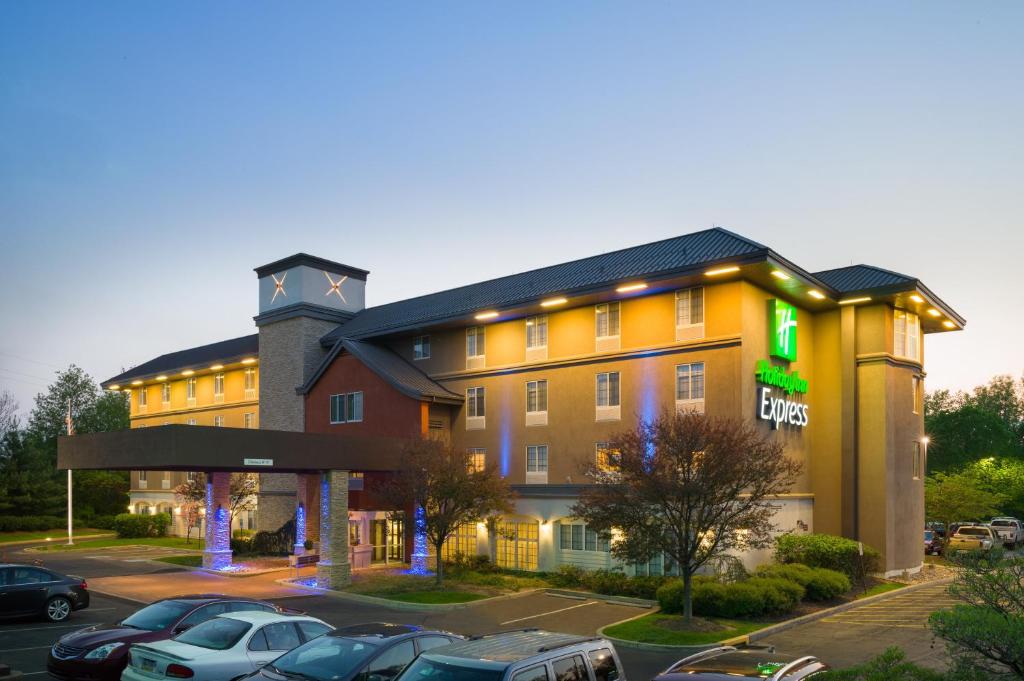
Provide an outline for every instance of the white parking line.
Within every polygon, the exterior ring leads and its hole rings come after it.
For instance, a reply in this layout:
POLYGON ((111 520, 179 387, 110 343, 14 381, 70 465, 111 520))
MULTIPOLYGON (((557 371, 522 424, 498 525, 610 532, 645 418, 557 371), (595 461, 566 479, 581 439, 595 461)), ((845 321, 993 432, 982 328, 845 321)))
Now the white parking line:
POLYGON ((543 613, 539 614, 515 619, 503 622, 499 625, 505 625, 542 617, 586 606, 597 604, 596 600, 568 607, 543 613))

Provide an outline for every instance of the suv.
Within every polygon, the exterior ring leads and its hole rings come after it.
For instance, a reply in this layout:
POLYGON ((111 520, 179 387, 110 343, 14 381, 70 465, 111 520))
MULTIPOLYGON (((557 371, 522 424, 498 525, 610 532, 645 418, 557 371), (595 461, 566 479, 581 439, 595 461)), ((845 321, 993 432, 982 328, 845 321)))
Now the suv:
POLYGON ((761 681, 795 681, 807 679, 827 670, 827 666, 815 657, 776 654, 773 647, 740 649, 730 646, 723 646, 704 651, 682 659, 657 676, 654 681, 737 681, 741 679, 757 679, 761 681))
POLYGON ((993 529, 986 525, 962 525, 957 528, 948 541, 946 549, 947 554, 954 554, 961 551, 970 551, 987 550, 998 544, 1000 540, 993 529))
POLYGON ((549 632, 535 629, 527 629, 473 637, 466 641, 422 653, 397 677, 395 681, 625 681, 621 663, 612 644, 607 639, 549 632))
POLYGON ((998 517, 993 519, 989 524, 1007 548, 1012 549, 1016 548, 1024 539, 1024 529, 1018 519, 1011 517, 998 517))

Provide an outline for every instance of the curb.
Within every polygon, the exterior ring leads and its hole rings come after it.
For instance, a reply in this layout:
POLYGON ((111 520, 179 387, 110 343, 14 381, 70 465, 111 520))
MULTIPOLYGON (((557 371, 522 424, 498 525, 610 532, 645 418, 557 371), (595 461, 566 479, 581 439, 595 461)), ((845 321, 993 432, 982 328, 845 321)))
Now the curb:
POLYGON ((524 590, 519 592, 475 600, 463 603, 435 604, 410 603, 401 601, 310 586, 293 582, 286 578, 274 580, 277 584, 308 591, 312 594, 318 594, 341 599, 346 601, 368 605, 374 605, 399 610, 440 612, 465 609, 509 599, 544 590, 540 588, 524 590))
POLYGON ((640 598, 610 595, 556 588, 548 588, 544 591, 549 595, 580 600, 599 600, 613 604, 650 609, 657 607, 658 602, 640 598))
MULTIPOLYGON (((200 566, 195 567, 177 566, 193 572, 202 572, 215 575, 239 579, 250 578, 288 570, 292 568, 284 567, 266 569, 258 571, 246 572, 239 572, 223 571, 207 568, 200 566)), ((162 564, 174 566, 174 564, 166 563, 162 564)), ((162 562, 155 559, 153 562, 162 562)))
POLYGON ((872 596, 860 599, 767 626, 750 633, 708 644, 694 645, 678 645, 646 643, 621 639, 607 635, 605 629, 661 611, 658 609, 607 625, 598 630, 598 635, 610 640, 617 646, 642 650, 666 652, 675 651, 692 654, 723 645, 743 645, 789 629, 798 626, 812 622, 865 605, 875 603, 897 595, 908 593, 927 587, 951 583, 954 577, 947 578, 911 585, 872 596))
POLYGON ((148 601, 137 599, 122 595, 95 589, 90 587, 88 590, 91 594, 97 595, 134 604, 149 605, 148 601))
MULTIPOLYGON (((52 544, 61 544, 55 540, 38 539, 36 540, 31 540, 4 542, 0 543, 0 548, 4 548, 22 545, 28 546, 52 544)), ((76 536, 74 540, 86 540, 99 539, 111 537, 115 537, 116 533, 105 533, 103 534, 97 534, 76 536)))

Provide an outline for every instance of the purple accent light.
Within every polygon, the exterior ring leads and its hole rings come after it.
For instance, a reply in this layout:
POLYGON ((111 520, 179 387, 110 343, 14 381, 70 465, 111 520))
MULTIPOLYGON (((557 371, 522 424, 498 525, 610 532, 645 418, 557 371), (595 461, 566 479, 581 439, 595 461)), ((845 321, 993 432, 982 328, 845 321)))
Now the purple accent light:
POLYGON ((433 573, 426 566, 429 555, 427 543, 425 509, 421 506, 417 506, 414 515, 414 532, 413 551, 408 572, 409 574, 422 575, 429 575, 433 573))

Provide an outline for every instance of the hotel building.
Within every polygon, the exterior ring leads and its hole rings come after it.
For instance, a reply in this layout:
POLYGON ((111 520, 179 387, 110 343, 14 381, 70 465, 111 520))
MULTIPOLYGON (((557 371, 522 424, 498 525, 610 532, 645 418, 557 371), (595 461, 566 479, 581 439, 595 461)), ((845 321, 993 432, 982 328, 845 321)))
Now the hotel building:
MULTIPOLYGON (((770 248, 717 228, 374 307, 364 307, 367 271, 301 253, 256 269, 259 287, 258 335, 161 356, 104 383, 105 388, 132 391, 132 428, 177 422, 342 435, 367 441, 437 436, 471 452, 475 465, 495 465, 516 491, 515 512, 499 520, 492 535, 484 524, 461 528, 444 551, 486 554, 500 565, 527 570, 551 570, 565 562, 592 568, 615 567, 606 541, 571 516, 569 509, 588 482, 581 470, 601 455, 615 434, 672 408, 753 421, 804 465, 795 488, 775 500, 779 531, 833 533, 857 539, 881 551, 886 573, 920 569, 926 449, 923 426, 924 337, 963 328, 966 321, 916 278, 864 264, 810 273, 770 248)), ((348 477, 349 559, 353 567, 409 557, 411 529, 388 518, 371 493, 387 472, 351 470, 348 477)), ((263 472, 254 520, 259 529, 276 529, 296 514, 296 491, 313 501, 320 489, 302 474, 263 472)), ((149 471, 144 489, 133 473, 132 503, 158 508, 174 501, 155 495, 149 471)), ((671 573, 674 567, 657 556, 649 564, 622 566, 629 573, 671 573)), ((313 519, 306 534, 318 536, 313 519)), ((743 556, 751 564, 767 557, 743 556)))

